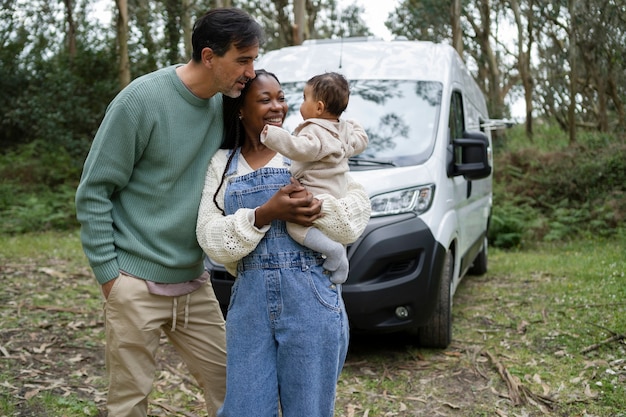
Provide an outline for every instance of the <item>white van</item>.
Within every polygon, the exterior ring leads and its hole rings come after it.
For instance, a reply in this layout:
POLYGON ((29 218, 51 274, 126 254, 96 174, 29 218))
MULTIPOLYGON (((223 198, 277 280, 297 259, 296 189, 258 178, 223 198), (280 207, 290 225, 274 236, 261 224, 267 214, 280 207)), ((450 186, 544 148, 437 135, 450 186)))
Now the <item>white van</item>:
MULTIPOLYGON (((372 203, 371 219, 361 238, 348 248, 350 271, 343 293, 351 328, 355 332, 410 331, 422 346, 443 348, 448 346, 452 337, 452 305, 453 295, 462 277, 469 272, 481 274, 487 271, 487 234, 492 210, 491 141, 490 133, 481 131, 481 124, 489 120, 484 97, 455 50, 448 45, 416 41, 385 41, 368 38, 351 38, 340 40, 307 41, 302 45, 269 51, 254 66, 275 73, 281 81, 290 109, 285 126, 290 131, 302 120, 299 111, 304 83, 313 75, 331 71, 343 73, 350 82, 351 92, 349 105, 342 118, 359 120, 369 135, 369 145, 365 152, 351 160, 351 175, 365 186, 372 203)), ((215 290, 222 305, 227 305, 233 278, 219 266, 207 261, 215 290)))

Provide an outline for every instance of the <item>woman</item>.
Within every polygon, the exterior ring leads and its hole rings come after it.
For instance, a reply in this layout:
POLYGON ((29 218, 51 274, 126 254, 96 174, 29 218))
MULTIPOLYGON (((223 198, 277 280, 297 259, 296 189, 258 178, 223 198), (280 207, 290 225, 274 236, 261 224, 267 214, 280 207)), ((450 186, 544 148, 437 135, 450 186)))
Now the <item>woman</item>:
POLYGON ((300 208, 302 216, 290 217, 292 207, 302 205, 301 199, 312 200, 312 195, 290 199, 289 194, 304 189, 290 178, 288 160, 260 143, 260 134, 265 125, 282 126, 288 107, 278 79, 272 74, 258 69, 255 79, 249 81, 238 99, 223 98, 227 149, 219 150, 210 163, 201 202, 197 227, 198 241, 208 255, 237 277, 233 287, 227 319, 227 392, 224 404, 218 415, 222 417, 273 417, 278 415, 279 403, 283 417, 331 417, 334 412, 335 388, 347 352, 348 324, 341 293, 341 285, 332 284, 322 265, 324 261, 321 255, 296 243, 286 232, 285 222, 294 220, 305 226, 314 224, 329 237, 344 244, 352 243, 363 231, 370 214, 369 200, 362 186, 350 180, 348 196, 339 200, 327 195, 318 196, 309 207, 300 208), (313 213, 322 200, 321 216, 313 213))

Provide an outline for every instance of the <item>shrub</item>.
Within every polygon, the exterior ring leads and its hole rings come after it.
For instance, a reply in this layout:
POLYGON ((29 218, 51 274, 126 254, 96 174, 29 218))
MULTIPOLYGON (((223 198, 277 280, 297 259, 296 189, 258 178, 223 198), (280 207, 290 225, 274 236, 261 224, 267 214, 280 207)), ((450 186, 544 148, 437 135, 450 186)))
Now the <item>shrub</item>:
POLYGON ((591 234, 602 236, 613 235, 623 226, 626 206, 626 142, 605 134, 581 133, 579 142, 571 145, 563 134, 547 126, 541 126, 542 134, 535 137, 532 141, 520 134, 521 126, 511 130, 505 140, 505 144, 496 149, 494 157, 494 205, 490 238, 493 245, 506 248, 528 244, 534 241, 555 241, 573 238, 578 235, 591 234))
MULTIPOLYGON (((581 134, 579 143, 570 146, 562 132, 543 124, 532 142, 523 133, 523 127, 515 127, 509 131, 494 153, 494 204, 489 236, 490 242, 494 247, 511 248, 527 246, 542 241, 555 241, 572 239, 580 235, 611 236, 623 230, 626 213, 626 141, 603 134, 581 134)), ((70 229, 78 226, 75 216, 74 195, 82 167, 74 155, 58 144, 43 140, 39 140, 18 147, 0 157, 0 232, 15 233, 52 229, 70 229)))
POLYGON ((74 196, 80 171, 72 162, 72 158, 63 148, 50 146, 38 140, 22 146, 11 152, 0 156, 0 211, 0 230, 4 233, 20 233, 43 230, 76 228, 78 224, 75 218, 74 196))

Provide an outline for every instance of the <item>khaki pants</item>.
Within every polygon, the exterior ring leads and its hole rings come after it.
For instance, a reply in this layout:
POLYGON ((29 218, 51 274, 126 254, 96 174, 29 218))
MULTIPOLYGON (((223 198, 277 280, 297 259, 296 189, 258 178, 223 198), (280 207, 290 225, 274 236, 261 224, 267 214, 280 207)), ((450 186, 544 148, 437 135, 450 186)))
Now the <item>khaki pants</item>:
POLYGON ((108 417, 147 417, 148 395, 151 391, 156 370, 155 356, 162 331, 166 334, 203 390, 209 416, 214 416, 223 402, 225 393, 226 355, 224 320, 209 280, 199 289, 189 294, 178 297, 169 297, 150 294, 143 280, 120 274, 114 285, 105 304, 106 348, 106 364, 109 383, 107 405, 108 417))

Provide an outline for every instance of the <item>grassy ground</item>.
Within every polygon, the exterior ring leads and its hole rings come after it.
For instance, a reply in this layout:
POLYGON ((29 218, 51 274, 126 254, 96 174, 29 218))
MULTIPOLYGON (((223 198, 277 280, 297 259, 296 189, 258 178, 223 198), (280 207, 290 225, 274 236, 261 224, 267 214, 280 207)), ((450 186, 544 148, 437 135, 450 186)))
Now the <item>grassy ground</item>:
MULTIPOLYGON (((404 335, 382 335, 354 338, 345 368, 338 385, 337 417, 400 416, 551 416, 626 417, 626 257, 626 234, 609 240, 556 243, 522 251, 491 250, 487 275, 465 278, 455 296, 453 344, 445 350, 422 349, 404 335)), ((106 386, 103 375, 102 299, 80 247, 77 232, 0 237, 0 416, 67 417, 102 416, 106 386)), ((159 369, 150 408, 150 416, 205 416, 196 386, 165 340, 159 354, 159 369)))
POLYGON ((339 402, 344 416, 423 416, 607 416, 626 416, 626 285, 626 240, 622 237, 611 241, 583 241, 545 246, 521 252, 491 251, 490 270, 485 276, 465 278, 456 294, 454 310, 454 339, 452 345, 444 351, 421 349, 398 337, 386 341, 371 337, 367 343, 354 346, 339 385, 339 402))

